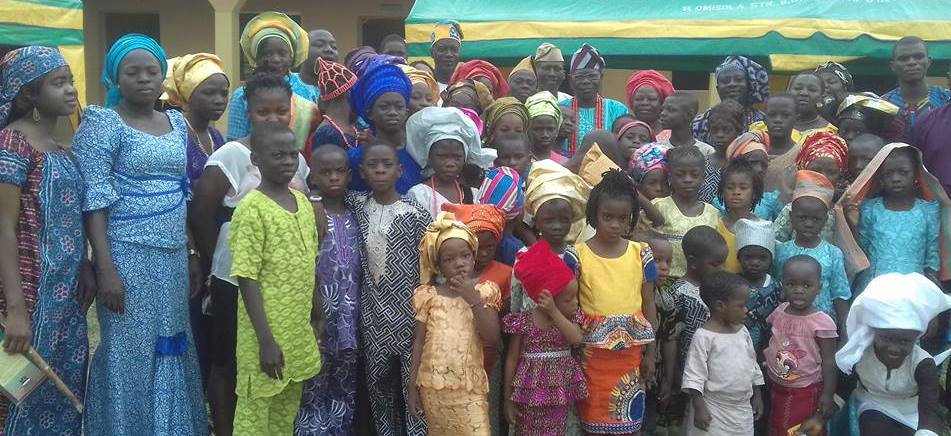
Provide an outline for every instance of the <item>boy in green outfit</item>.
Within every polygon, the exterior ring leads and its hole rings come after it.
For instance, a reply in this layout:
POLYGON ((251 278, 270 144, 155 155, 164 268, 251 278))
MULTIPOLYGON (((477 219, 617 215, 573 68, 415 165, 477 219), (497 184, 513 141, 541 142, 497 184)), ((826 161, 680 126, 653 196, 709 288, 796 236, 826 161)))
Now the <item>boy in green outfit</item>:
POLYGON ((316 333, 312 323, 315 304, 315 270, 318 242, 314 209, 304 194, 288 187, 298 168, 298 153, 293 132, 285 126, 268 126, 254 129, 250 138, 251 160, 261 172, 261 184, 240 202, 233 215, 229 239, 233 257, 232 275, 237 278, 242 299, 238 308, 237 361, 237 403, 234 425, 234 435, 292 434, 296 415, 300 404, 303 382, 316 376, 321 366, 316 333))

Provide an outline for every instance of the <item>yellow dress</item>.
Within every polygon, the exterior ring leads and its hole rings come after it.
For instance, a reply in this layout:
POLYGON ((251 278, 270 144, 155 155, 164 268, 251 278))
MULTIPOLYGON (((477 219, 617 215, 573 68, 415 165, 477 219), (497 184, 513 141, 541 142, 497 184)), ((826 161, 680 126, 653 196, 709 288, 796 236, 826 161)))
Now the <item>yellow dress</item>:
POLYGON ((654 341, 653 328, 642 314, 642 288, 644 283, 656 281, 656 270, 648 243, 629 241, 625 253, 615 258, 605 258, 598 255, 584 242, 576 246, 579 258, 579 301, 583 313, 584 349, 583 372, 590 395, 577 403, 580 418, 586 432, 595 434, 634 433, 642 427, 646 391, 640 378, 641 346, 654 341))
POLYGON ((728 252, 727 257, 723 265, 723 270, 733 273, 739 273, 743 271, 737 257, 737 248, 736 235, 726 226, 725 222, 721 219, 717 227, 717 231, 725 239, 728 252))
POLYGON ((296 201, 297 212, 289 212, 258 190, 252 190, 239 204, 234 213, 229 234, 229 242, 233 255, 232 276, 255 280, 259 284, 270 329, 284 356, 283 380, 272 378, 260 370, 259 343, 243 301, 239 297, 237 336, 237 381, 236 392, 239 398, 235 421, 236 434, 281 433, 288 429, 293 430, 294 419, 300 401, 301 383, 312 378, 319 372, 321 364, 317 341, 310 324, 317 252, 317 233, 313 207, 302 193, 291 189, 296 201))
MULTIPOLYGON (((478 333, 471 307, 460 297, 449 297, 438 294, 436 287, 429 285, 421 285, 414 290, 413 303, 417 321, 426 324, 427 330, 416 380, 427 422, 428 434, 436 436, 444 435, 461 436, 471 435, 488 436, 491 432, 488 411, 488 378, 484 369, 483 345, 478 333)), ((497 311, 501 302, 501 293, 497 285, 491 282, 483 282, 475 286, 485 307, 497 311)))
POLYGON ((720 214, 711 204, 703 203, 704 209, 698 216, 690 217, 683 215, 671 197, 664 197, 651 201, 665 220, 665 225, 654 227, 656 231, 663 235, 671 244, 673 248, 673 254, 670 269, 670 277, 677 278, 682 277, 686 272, 686 262, 681 243, 683 236, 691 229, 697 226, 704 225, 716 229, 720 220, 720 214))

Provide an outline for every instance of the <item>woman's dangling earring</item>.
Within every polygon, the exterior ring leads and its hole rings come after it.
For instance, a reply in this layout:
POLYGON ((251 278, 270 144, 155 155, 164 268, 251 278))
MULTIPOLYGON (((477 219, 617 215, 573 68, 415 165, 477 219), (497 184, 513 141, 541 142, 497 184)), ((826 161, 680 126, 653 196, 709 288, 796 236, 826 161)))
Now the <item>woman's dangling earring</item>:
POLYGON ((32 119, 35 124, 38 124, 41 120, 41 116, 36 107, 34 107, 32 111, 32 119))

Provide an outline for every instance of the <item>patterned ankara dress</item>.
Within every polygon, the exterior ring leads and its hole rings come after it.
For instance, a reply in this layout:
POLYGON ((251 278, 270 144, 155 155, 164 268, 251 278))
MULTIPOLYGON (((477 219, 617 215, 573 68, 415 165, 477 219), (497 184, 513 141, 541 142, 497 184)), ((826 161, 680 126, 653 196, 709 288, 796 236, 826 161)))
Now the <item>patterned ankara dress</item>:
POLYGON ((359 304, 361 280, 361 257, 358 226, 352 213, 347 211, 341 214, 327 213, 327 232, 321 246, 317 264, 317 278, 321 293, 322 308, 326 319, 321 345, 321 372, 314 378, 305 383, 295 432, 297 436, 351 435, 356 397, 359 349, 357 324, 359 319, 359 304))
MULTIPOLYGON (((81 203, 84 186, 77 167, 68 152, 62 150, 45 153, 36 151, 19 131, 7 128, 0 131, 0 184, 14 185, 20 189, 20 211, 17 222, 21 284, 28 311, 32 317, 33 347, 79 398, 83 398, 86 378, 88 347, 86 324, 77 296, 77 279, 84 243, 81 203)), ((20 405, 12 407, 5 397, 0 396, 0 435, 81 435, 82 417, 50 381, 41 385, 20 405)), ((0 283, 0 314, 7 311, 0 283)))
MULTIPOLYGON (((535 324, 532 311, 508 314, 503 319, 503 328, 505 333, 521 336, 521 352, 513 382, 512 400, 518 405, 523 420, 515 427, 515 434, 530 436, 560 436, 566 434, 568 416, 573 404, 588 395, 587 386, 578 360, 573 354, 569 344, 559 329, 553 325, 547 329, 541 329, 535 324)), ((575 324, 580 324, 583 316, 579 309, 571 319, 575 324)))
POLYGON ((360 301, 360 327, 362 336, 368 388, 375 430, 378 436, 398 436, 406 432, 411 436, 426 435, 426 423, 414 417, 405 406, 400 410, 398 403, 407 404, 405 387, 409 380, 410 359, 415 322, 412 301, 413 291, 419 284, 419 244, 432 218, 427 211, 406 196, 393 204, 381 205, 366 192, 348 196, 348 207, 353 210, 359 226, 362 255, 361 261, 363 276, 360 301))
POLYGON ((90 105, 74 138, 73 147, 86 184, 84 211, 104 210, 108 217, 108 238, 114 263, 125 289, 125 312, 120 315, 97 303, 101 342, 91 361, 84 428, 86 435, 204 435, 209 432, 199 370, 188 319, 188 255, 186 247, 186 199, 189 193, 186 169, 186 128, 183 116, 175 110, 166 111, 173 130, 166 134, 155 136, 129 127, 116 111, 90 105))

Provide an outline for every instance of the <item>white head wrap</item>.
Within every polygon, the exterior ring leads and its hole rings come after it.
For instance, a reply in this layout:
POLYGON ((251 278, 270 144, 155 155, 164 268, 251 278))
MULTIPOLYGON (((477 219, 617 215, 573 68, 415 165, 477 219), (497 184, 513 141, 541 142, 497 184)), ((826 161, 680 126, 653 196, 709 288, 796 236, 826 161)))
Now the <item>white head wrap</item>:
POLYGON ((851 374, 853 368, 867 348, 872 344, 875 329, 898 329, 925 332, 930 321, 943 311, 951 308, 951 297, 944 294, 936 284, 921 274, 915 273, 908 274, 888 273, 873 279, 853 303, 846 322, 848 341, 836 354, 836 362, 840 370, 847 374, 851 374))
POLYGON ((737 251, 747 246, 759 246, 768 250, 772 256, 775 254, 775 248, 776 242, 773 227, 771 221, 759 220, 739 219, 735 225, 735 230, 737 251))
POLYGON ((411 156, 422 168, 426 170, 430 149, 435 142, 445 139, 452 139, 460 142, 463 146, 466 157, 466 163, 474 164, 482 168, 489 168, 496 158, 496 151, 492 149, 483 149, 477 127, 473 121, 462 112, 454 108, 428 107, 422 109, 409 117, 406 123, 406 132, 407 150, 411 156))

